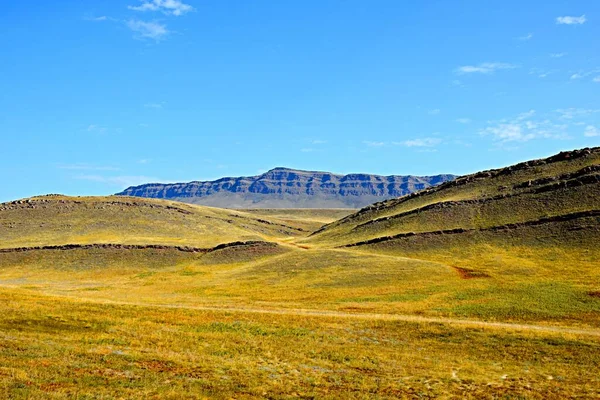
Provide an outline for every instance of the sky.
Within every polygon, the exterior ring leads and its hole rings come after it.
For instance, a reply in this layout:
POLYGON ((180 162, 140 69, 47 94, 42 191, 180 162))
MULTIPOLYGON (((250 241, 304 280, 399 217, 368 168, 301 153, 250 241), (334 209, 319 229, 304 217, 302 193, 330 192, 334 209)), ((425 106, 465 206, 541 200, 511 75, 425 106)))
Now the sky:
POLYGON ((430 175, 444 173, 463 174, 499 167, 576 148, 600 145, 600 2, 596 0, 528 2, 509 0, 470 1, 324 0, 283 1, 265 0, 67 0, 22 2, 3 1, 0 12, 0 202, 41 194, 98 195, 115 193, 128 186, 151 182, 179 182, 256 175, 275 167, 350 173, 430 175))

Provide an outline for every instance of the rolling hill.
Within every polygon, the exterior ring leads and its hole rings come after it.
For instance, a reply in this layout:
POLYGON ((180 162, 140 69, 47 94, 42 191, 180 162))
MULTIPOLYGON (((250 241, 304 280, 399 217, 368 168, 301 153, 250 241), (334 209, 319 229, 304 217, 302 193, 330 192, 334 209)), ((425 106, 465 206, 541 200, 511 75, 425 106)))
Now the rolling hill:
MULTIPOLYGON (((581 222, 583 229, 589 226, 591 236, 595 237, 600 207, 600 147, 559 153, 546 159, 534 160, 503 168, 460 177, 451 182, 413 194, 373 204, 326 226, 312 234, 305 242, 320 246, 366 246, 390 241, 398 245, 440 236, 444 239, 452 235, 475 237, 480 234, 509 238, 509 232, 525 228, 542 231, 548 227, 581 222)), ((560 234, 555 237, 560 241, 560 234)))
POLYGON ((358 208, 371 203, 412 193, 453 179, 454 175, 418 176, 382 176, 366 174, 357 174, 341 175, 325 172, 303 171, 284 168, 275 168, 261 175, 248 177, 224 178, 215 181, 166 184, 152 183, 128 188, 117 194, 122 195, 175 200, 190 203, 225 208, 358 208))
POLYGON ((41 196, 0 204, 0 398, 71 398, 78 396, 116 398, 184 398, 193 392, 209 398, 365 398, 364 393, 379 398, 489 398, 496 397, 543 398, 598 397, 600 380, 600 147, 566 152, 547 158, 461 177, 436 187, 371 205, 356 212, 346 209, 221 209, 160 199, 118 196, 98 197, 41 196))
POLYGON ((48 195, 0 204, 0 248, 9 248, 35 246, 52 246, 70 244, 105 244, 189 246, 199 248, 209 248, 227 242, 255 240, 264 240, 275 237, 292 237, 308 233, 307 229, 319 223, 296 225, 291 221, 280 221, 274 218, 268 220, 240 211, 234 211, 161 200, 117 196, 103 197, 71 197, 56 195, 48 195))

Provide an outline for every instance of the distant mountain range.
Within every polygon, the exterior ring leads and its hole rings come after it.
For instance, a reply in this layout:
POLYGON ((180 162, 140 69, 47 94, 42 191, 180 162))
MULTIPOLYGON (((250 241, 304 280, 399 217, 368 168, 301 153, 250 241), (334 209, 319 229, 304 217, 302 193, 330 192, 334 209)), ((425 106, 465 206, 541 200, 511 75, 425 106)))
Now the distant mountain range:
POLYGON ((175 200, 189 203, 226 208, 360 208, 375 202, 398 197, 437 185, 455 179, 454 175, 446 174, 431 176, 383 176, 367 174, 354 174, 342 175, 325 172, 306 171, 283 168, 275 168, 261 175, 246 177, 227 177, 213 181, 165 184, 153 183, 130 187, 116 195, 121 195, 175 200))

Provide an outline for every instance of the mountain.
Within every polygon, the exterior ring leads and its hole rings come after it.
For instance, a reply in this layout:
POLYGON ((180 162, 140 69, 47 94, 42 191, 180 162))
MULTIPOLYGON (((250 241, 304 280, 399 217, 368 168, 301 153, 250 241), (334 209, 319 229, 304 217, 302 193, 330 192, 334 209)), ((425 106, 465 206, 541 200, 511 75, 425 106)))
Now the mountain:
POLYGON ((571 246, 586 249, 595 240, 600 239, 600 147, 558 153, 550 158, 528 161, 507 167, 459 177, 452 181, 417 193, 373 204, 326 226, 313 234, 306 242, 321 246, 347 246, 400 252, 411 254, 442 250, 474 248, 478 244, 489 246, 494 243, 504 247, 510 244, 557 247, 571 246))
POLYGON ((246 177, 227 177, 215 181, 166 184, 152 183, 128 188, 117 195, 167 199, 202 205, 227 208, 360 208, 377 201, 398 197, 431 187, 454 179, 455 175, 415 176, 384 176, 365 174, 357 174, 341 175, 325 172, 304 171, 284 168, 275 168, 261 175, 246 177))

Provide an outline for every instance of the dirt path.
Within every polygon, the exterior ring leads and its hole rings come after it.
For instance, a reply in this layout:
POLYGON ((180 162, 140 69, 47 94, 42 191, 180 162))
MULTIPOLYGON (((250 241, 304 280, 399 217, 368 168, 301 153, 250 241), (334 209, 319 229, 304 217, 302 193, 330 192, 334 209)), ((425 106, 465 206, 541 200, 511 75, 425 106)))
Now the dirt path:
POLYGON ((600 329, 586 328, 564 327, 544 325, 496 322, 439 317, 428 317, 413 315, 369 313, 352 313, 328 310, 255 308, 200 306, 165 304, 151 304, 132 302, 124 302, 90 299, 82 299, 83 300, 96 303, 145 307, 151 307, 177 309, 189 309, 203 311, 225 312, 259 314, 317 317, 365 320, 397 321, 423 323, 430 323, 454 325, 481 328, 548 333, 571 334, 600 337, 600 329))

